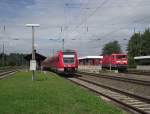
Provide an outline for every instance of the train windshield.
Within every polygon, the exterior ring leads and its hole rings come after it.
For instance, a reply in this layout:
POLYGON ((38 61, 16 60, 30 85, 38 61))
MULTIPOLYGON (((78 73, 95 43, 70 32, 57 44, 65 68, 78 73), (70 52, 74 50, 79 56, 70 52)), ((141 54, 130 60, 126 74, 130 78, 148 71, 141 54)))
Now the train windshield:
POLYGON ((72 51, 73 52, 69 52, 65 51, 67 52, 63 52, 63 55, 74 55, 76 53, 72 51))
POLYGON ((63 60, 65 64, 70 64, 74 63, 74 55, 75 57, 74 52, 63 52, 63 60))
POLYGON ((67 64, 69 63, 70 64, 74 63, 74 58, 63 58, 64 63, 67 64))
POLYGON ((127 58, 127 55, 119 55, 118 54, 117 59, 123 59, 127 58))

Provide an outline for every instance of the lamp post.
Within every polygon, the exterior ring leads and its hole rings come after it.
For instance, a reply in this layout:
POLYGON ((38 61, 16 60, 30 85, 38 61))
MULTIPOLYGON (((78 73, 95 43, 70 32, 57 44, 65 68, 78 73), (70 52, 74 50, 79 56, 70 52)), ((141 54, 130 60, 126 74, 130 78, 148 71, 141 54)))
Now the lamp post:
POLYGON ((34 72, 36 69, 36 62, 35 57, 35 53, 34 49, 35 51, 34 46, 34 35, 35 29, 34 28, 36 27, 40 27, 40 25, 38 24, 27 24, 25 26, 27 27, 31 27, 32 29, 32 60, 30 64, 30 70, 32 70, 32 75, 32 80, 35 80, 35 72, 34 72), (31 66, 31 65, 35 68, 32 69, 31 66), (33 64, 34 65, 32 65, 32 64, 33 64))

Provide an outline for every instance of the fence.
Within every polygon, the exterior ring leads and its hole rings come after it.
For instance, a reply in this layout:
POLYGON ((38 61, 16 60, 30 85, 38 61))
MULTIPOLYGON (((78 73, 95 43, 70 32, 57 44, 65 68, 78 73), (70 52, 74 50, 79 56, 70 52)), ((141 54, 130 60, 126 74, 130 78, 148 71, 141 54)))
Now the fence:
POLYGON ((79 71, 86 72, 91 72, 98 73, 102 70, 102 66, 100 65, 79 65, 78 68, 79 71))

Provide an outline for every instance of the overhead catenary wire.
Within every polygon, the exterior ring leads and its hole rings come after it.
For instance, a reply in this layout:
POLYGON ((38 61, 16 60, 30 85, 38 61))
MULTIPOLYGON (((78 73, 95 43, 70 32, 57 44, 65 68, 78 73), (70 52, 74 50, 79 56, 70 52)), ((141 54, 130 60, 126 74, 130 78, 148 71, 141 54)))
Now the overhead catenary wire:
MULTIPOLYGON (((116 33, 119 29, 123 30, 123 28, 119 28, 121 27, 117 28, 117 29, 107 33, 104 35, 103 35, 99 37, 104 37, 111 34, 116 33)), ((136 21, 133 21, 133 24, 135 22, 139 22, 148 18, 150 17, 148 16, 146 17, 136 21)), ((85 19, 83 22, 83 24, 85 20, 86 21, 85 19)), ((80 26, 79 24, 77 27, 80 26)), ((105 0, 105 2, 106 2, 106 1, 105 0)), ((82 23, 81 24, 82 26, 82 23)))
MULTIPOLYGON (((94 11, 93 11, 80 22, 81 23, 76 26, 75 27, 73 31, 74 31, 78 28, 89 20, 99 9, 103 7, 103 5, 104 5, 110 0, 106 0, 102 1, 102 3, 97 7, 96 7, 94 11)), ((99 1, 100 0, 98 0, 98 1, 99 1)))
MULTIPOLYGON (((93 11, 87 16, 82 20, 81 19, 81 23, 76 25, 75 26, 74 30, 72 30, 72 32, 70 34, 76 30, 78 29, 76 28, 78 28, 82 25, 87 22, 89 18, 93 16, 100 8, 103 8, 101 7, 109 1, 110 0, 103 0, 99 6, 98 4, 98 8, 97 6, 94 11, 93 11)), ((88 26, 86 26, 86 31, 88 31, 88 26)), ((89 4, 90 2, 90 0, 86 3, 89 4)), ((67 27, 67 31, 68 29, 70 27, 67 27)), ((70 26, 71 26, 71 24, 67 25, 70 26)), ((96 1, 99 2, 99 1, 100 0, 96 1)), ((64 31, 65 33, 65 28, 64 31)), ((83 8, 82 7, 82 9, 83 9, 83 8)), ((64 9, 64 11, 65 11, 65 10, 64 9)), ((80 15, 79 14, 79 16, 80 16, 80 15)), ((65 15, 65 17, 66 17, 66 16, 65 15)), ((65 18, 65 20, 66 20, 66 19, 65 18)))
MULTIPOLYGON (((86 7, 90 4, 91 0, 87 0, 86 4, 85 2, 86 5, 84 5, 82 4, 80 8, 80 12, 79 10, 80 13, 81 14, 74 16, 80 18, 84 9, 86 9, 86 7)), ((70 22, 66 25, 69 26, 65 29, 63 30, 68 30, 69 29, 71 25, 71 21, 68 21, 70 22)), ((75 22, 76 20, 75 19, 77 18, 74 18, 75 22)), ((66 13, 66 12, 65 11, 65 13, 66 13)))

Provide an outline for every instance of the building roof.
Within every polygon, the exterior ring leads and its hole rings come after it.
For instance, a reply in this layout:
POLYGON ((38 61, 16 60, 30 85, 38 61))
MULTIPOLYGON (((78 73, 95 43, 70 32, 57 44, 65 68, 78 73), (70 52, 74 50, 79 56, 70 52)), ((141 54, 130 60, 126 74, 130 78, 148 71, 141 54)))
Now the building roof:
MULTIPOLYGON (((35 59, 38 61, 42 61, 46 59, 46 57, 38 53, 35 53, 35 59)), ((29 54, 25 56, 24 59, 27 59, 25 60, 30 61, 32 58, 32 54, 29 54)))
POLYGON ((83 59, 102 59, 104 57, 102 56, 85 56, 77 58, 80 60, 83 59))
POLYGON ((146 59, 150 59, 150 55, 146 56, 138 56, 134 57, 135 60, 146 59))

